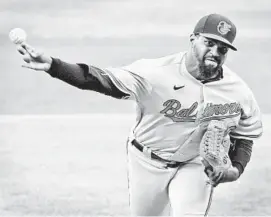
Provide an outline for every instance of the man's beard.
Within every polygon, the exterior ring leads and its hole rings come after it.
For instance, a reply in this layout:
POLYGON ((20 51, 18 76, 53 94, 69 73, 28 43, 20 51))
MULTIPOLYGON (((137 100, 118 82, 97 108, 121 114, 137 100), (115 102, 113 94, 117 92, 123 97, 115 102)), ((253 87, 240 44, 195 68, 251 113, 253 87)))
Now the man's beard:
POLYGON ((215 68, 210 65, 207 65, 203 64, 201 65, 200 66, 200 77, 203 79, 209 79, 215 76, 216 75, 219 68, 219 65, 216 67, 215 68))
POLYGON ((214 58, 217 64, 217 65, 215 68, 214 66, 210 64, 206 65, 205 61, 206 59, 205 57, 202 63, 199 67, 200 71, 200 75, 201 79, 205 80, 208 79, 215 77, 215 74, 216 76, 220 67, 220 61, 215 58, 214 58))

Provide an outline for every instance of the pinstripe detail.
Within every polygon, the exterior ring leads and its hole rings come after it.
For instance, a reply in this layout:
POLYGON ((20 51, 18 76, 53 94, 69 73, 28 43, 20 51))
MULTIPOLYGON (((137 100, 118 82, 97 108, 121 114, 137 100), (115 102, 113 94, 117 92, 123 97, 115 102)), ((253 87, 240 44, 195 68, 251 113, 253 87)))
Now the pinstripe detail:
MULTIPOLYGON (((131 199, 130 190, 130 186, 129 171, 129 166, 128 166, 127 173, 127 181, 128 189, 128 193, 129 201, 128 199, 129 207, 131 207, 131 199)), ((129 164, 129 158, 128 154, 129 150, 128 151, 129 145, 129 138, 127 138, 126 145, 126 155, 127 165, 130 165, 129 164)))
POLYGON ((244 135, 232 132, 229 134, 234 137, 240 137, 255 138, 260 138, 258 137, 262 136, 262 131, 260 134, 256 135, 244 135))
POLYGON ((195 119, 197 118, 193 117, 180 118, 169 116, 170 115, 165 115, 165 117, 167 117, 171 119, 175 122, 194 122, 197 120, 195 119))
POLYGON ((213 120, 223 120, 224 119, 237 117, 241 114, 240 113, 236 113, 238 114, 223 116, 213 116, 205 118, 203 118, 199 121, 202 122, 213 120))

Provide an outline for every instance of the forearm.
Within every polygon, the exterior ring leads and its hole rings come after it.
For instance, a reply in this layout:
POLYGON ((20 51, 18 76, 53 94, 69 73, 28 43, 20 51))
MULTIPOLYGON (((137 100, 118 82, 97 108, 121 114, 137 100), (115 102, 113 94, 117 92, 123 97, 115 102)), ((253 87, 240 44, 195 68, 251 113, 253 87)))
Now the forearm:
POLYGON ((113 83, 104 71, 100 69, 93 66, 88 66, 84 64, 73 64, 67 63, 58 59, 53 58, 53 60, 50 68, 47 72, 48 74, 78 88, 86 90, 91 90, 95 91, 111 96, 115 98, 122 98, 128 95, 119 90, 113 83))
POLYGON ((240 175, 243 173, 245 168, 250 160, 252 152, 253 141, 252 140, 238 139, 232 139, 232 140, 235 144, 233 148, 233 149, 230 150, 229 155, 232 162, 232 165, 238 169, 240 175))

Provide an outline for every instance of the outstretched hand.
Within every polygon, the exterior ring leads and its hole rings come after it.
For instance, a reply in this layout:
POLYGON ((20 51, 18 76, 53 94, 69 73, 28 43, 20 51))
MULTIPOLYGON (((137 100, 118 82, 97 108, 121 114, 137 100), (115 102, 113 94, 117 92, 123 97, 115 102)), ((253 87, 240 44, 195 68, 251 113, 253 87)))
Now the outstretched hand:
POLYGON ((17 49, 19 53, 23 56, 23 59, 25 63, 21 66, 23 67, 35 70, 42 71, 47 71, 50 69, 52 62, 52 58, 49 56, 44 55, 44 53, 42 52, 37 51, 37 50, 28 44, 24 42, 24 43, 17 45, 17 49))

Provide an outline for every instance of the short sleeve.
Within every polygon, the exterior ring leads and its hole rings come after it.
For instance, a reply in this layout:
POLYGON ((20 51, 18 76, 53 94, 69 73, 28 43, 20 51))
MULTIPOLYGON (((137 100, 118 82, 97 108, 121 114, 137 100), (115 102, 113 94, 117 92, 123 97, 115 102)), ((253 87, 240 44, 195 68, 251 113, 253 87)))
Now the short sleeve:
POLYGON ((244 139, 253 140, 259 138, 262 134, 263 131, 262 120, 260 109, 257 103, 253 94, 249 88, 247 92, 248 93, 242 105, 241 116, 237 128, 230 133, 230 137, 231 136, 238 139, 244 139))
POLYGON ((141 70, 140 68, 133 67, 133 70, 128 70, 132 68, 126 66, 126 67, 116 68, 106 68, 105 71, 107 73, 111 80, 117 88, 128 95, 129 96, 124 99, 129 99, 139 101, 144 97, 150 93, 152 88, 150 83, 147 80, 145 75, 147 72, 145 68, 145 70, 141 70))

